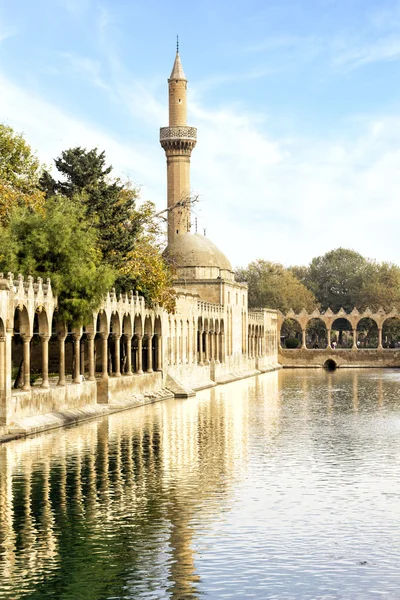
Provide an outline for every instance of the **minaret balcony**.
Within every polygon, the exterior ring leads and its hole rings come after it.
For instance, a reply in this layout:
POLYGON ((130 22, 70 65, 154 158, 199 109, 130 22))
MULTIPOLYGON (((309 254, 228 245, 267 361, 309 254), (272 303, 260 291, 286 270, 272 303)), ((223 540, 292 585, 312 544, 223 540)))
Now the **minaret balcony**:
POLYGON ((197 130, 195 127, 183 126, 175 126, 171 127, 166 127, 160 128, 160 141, 161 145, 168 144, 182 143, 191 145, 193 148, 196 143, 197 139, 197 130))

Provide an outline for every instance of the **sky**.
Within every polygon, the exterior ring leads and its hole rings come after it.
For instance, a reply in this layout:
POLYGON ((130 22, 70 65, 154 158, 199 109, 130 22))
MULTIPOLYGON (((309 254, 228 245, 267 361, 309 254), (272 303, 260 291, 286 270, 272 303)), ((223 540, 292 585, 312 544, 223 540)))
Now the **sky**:
POLYGON ((199 233, 205 232, 228 257, 234 267, 247 265, 251 260, 264 259, 289 265, 306 264, 313 258, 341 245, 378 260, 400 263, 400 0, 184 0, 0 0, 0 120, 24 135, 41 160, 48 165, 65 149, 75 146, 104 149, 116 175, 128 178, 141 188, 141 199, 154 201, 161 210, 166 204, 166 158, 159 144, 159 127, 168 125, 167 82, 175 57, 176 34, 180 40, 180 53, 189 88, 188 124, 198 128, 198 143, 192 154, 191 185, 199 200, 195 207, 199 233))

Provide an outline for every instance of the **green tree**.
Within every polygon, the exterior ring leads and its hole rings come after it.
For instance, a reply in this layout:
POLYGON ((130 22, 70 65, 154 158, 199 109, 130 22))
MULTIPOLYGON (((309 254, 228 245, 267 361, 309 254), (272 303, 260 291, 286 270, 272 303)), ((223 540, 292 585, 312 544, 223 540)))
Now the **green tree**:
POLYGON ((92 227, 81 204, 73 199, 60 197, 48 199, 42 211, 34 212, 19 208, 13 210, 8 226, 0 226, 0 269, 37 277, 50 278, 53 291, 58 296, 58 310, 60 318, 67 323, 77 325, 85 323, 93 311, 99 307, 107 292, 113 284, 114 276, 110 267, 104 264, 98 245, 97 230, 92 227))
POLYGON ((313 294, 289 271, 280 264, 259 259, 251 263, 245 268, 240 268, 236 270, 235 275, 237 281, 247 282, 248 286, 249 308, 262 307, 266 307, 278 309, 285 313, 292 308, 296 312, 300 312, 303 308, 308 311, 312 311, 316 306, 316 300, 313 294))
POLYGON ((313 292, 323 311, 330 307, 335 313, 342 307, 349 313, 356 307, 360 312, 368 307, 372 310, 377 310, 381 307, 388 312, 394 307, 400 308, 400 268, 396 265, 385 262, 381 263, 364 257, 353 250, 339 248, 313 259, 308 267, 296 266, 289 268, 290 272, 309 289, 313 292))
POLYGON ((111 178, 112 166, 106 166, 105 152, 98 152, 97 148, 88 151, 80 147, 76 147, 65 151, 54 161, 57 169, 63 178, 57 181, 46 171, 41 178, 42 186, 46 193, 47 197, 57 193, 70 198, 80 198, 85 207, 87 217, 94 222, 98 230, 100 247, 106 260, 117 269, 121 268, 128 253, 132 251, 136 236, 140 227, 137 217, 136 204, 139 191, 128 183, 124 183, 118 178, 111 178))
POLYGON ((152 202, 146 202, 138 206, 138 190, 131 183, 112 176, 112 166, 106 166, 105 152, 99 152, 97 148, 88 151, 80 147, 65 150, 55 161, 55 165, 64 178, 57 181, 46 171, 41 178, 41 184, 48 197, 55 193, 72 198, 79 198, 83 205, 87 216, 94 224, 98 231, 99 243, 104 259, 116 272, 116 290, 124 292, 134 289, 144 296, 149 305, 159 304, 172 311, 175 305, 172 284, 172 273, 169 266, 163 258, 159 241, 160 235, 160 219, 152 202))
POLYGON ((16 206, 27 207, 33 210, 38 210, 43 206, 44 195, 39 186, 39 181, 42 171, 42 167, 38 159, 21 134, 16 134, 11 127, 0 123, 0 224, 6 224, 12 211, 16 206))
POLYGON ((338 248, 312 260, 306 272, 300 271, 298 267, 292 267, 291 272, 298 275, 310 291, 314 294, 324 311, 329 307, 336 313, 342 306, 348 313, 360 303, 363 288, 370 272, 370 263, 361 255, 353 250, 338 248))
POLYGON ((371 261, 369 267, 360 296, 359 306, 356 307, 363 310, 368 306, 372 310, 377 310, 381 307, 388 312, 394 307, 400 310, 400 267, 394 264, 385 262, 379 263, 371 261))

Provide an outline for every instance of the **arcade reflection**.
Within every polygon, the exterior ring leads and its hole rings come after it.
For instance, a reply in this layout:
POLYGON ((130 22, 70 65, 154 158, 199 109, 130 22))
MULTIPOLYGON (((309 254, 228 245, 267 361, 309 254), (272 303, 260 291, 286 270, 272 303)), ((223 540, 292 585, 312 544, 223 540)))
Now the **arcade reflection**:
MULTIPOLYGON (((203 509, 218 518, 235 480, 235 462, 245 463, 247 448, 247 402, 252 386, 247 382, 239 382, 241 402, 225 402, 219 388, 205 393, 192 401, 169 401, 114 415, 106 419, 0 446, 0 598, 18 598, 35 593, 38 598, 54 597, 73 598, 137 597, 142 593, 164 588, 172 598, 195 597, 199 577, 194 566, 193 521, 201 521, 203 509)), ((269 395, 276 389, 277 375, 272 375, 254 383, 259 393, 269 395)))
MULTIPOLYGON (((113 598, 197 598, 202 595, 201 572, 196 566, 196 559, 201 550, 201 532, 208 532, 229 508, 235 490, 248 475, 250 452, 254 460, 277 442, 288 411, 295 410, 298 417, 310 419, 317 408, 313 403, 313 392, 322 383, 326 387, 324 415, 347 411, 357 412, 365 390, 365 372, 356 370, 331 373, 307 374, 285 370, 201 392, 196 398, 184 401, 174 400, 144 407, 71 428, 0 446, 0 599, 55 598, 87 600, 113 598), (349 383, 350 398, 335 394, 342 381, 349 383)), ((387 402, 381 377, 370 377, 368 392, 378 410, 387 402)), ((295 446, 298 442, 294 433, 291 443, 295 446)))

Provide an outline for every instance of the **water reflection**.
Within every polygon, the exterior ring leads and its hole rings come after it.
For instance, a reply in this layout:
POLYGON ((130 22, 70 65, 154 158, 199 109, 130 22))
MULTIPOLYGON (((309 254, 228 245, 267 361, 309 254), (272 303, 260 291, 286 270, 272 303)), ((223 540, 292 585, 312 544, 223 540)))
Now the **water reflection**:
POLYGON ((285 370, 202 392, 194 399, 151 405, 72 428, 0 446, 0 598, 84 600, 155 598, 306 598, 396 598, 397 588, 397 563, 400 557, 398 464, 400 455, 399 373, 357 369, 332 372, 285 370))

